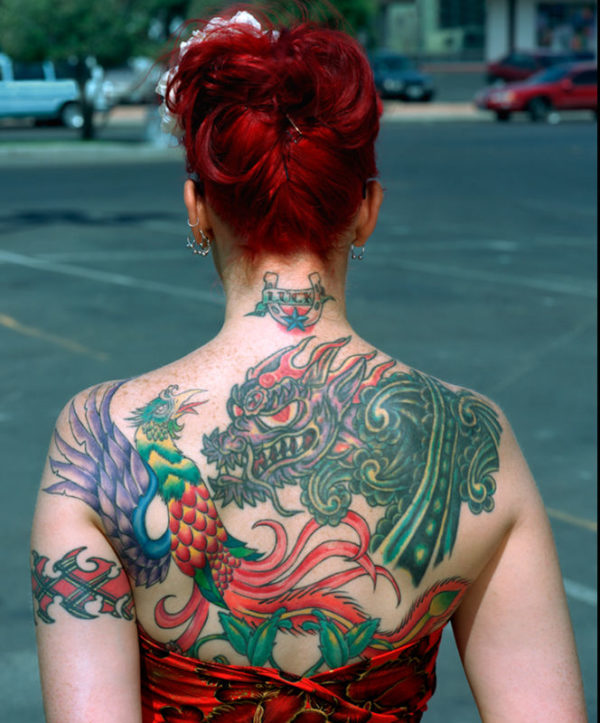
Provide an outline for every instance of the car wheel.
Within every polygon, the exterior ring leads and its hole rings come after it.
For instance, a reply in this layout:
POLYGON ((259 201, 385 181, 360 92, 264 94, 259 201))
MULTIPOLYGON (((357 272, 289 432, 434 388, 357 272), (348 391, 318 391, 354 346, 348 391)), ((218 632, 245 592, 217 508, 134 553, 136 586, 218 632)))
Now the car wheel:
POLYGON ((422 87, 418 85, 408 85, 405 89, 403 94, 405 102, 423 102, 425 95, 422 87))
POLYGON ((73 102, 66 104, 62 109, 60 117, 62 124, 68 128, 73 129, 81 129, 84 122, 82 109, 79 103, 73 102))
POLYGON ((506 122, 510 120, 511 119, 511 115, 510 111, 504 110, 500 110, 496 111, 496 120, 502 122, 506 122))
POLYGON ((536 97, 529 102, 528 108, 530 117, 532 121, 537 122, 547 121, 551 108, 551 103, 546 98, 536 97))

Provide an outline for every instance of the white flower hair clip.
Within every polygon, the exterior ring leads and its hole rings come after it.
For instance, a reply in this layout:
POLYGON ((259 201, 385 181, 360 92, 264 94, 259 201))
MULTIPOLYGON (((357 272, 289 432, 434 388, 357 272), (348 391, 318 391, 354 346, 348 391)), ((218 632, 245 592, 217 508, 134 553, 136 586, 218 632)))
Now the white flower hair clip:
MULTIPOLYGON (((262 31, 262 27, 259 21, 252 15, 246 11, 239 11, 229 20, 219 17, 212 18, 206 25, 203 30, 195 30, 189 39, 180 44, 179 55, 180 61, 192 45, 203 42, 208 35, 217 31, 225 30, 233 26, 246 25, 253 27, 257 31, 262 31)), ((161 131, 181 139, 183 131, 176 116, 169 111, 166 104, 167 85, 178 71, 178 64, 163 73, 156 87, 156 93, 164 99, 159 109, 161 119, 161 131)), ((173 100, 173 88, 170 95, 173 100)))

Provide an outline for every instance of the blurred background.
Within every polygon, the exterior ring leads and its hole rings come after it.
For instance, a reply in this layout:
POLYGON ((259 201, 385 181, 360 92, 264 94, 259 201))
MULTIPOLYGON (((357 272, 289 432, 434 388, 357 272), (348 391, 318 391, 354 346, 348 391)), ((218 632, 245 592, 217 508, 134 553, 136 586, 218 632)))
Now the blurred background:
MULTIPOLYGON (((597 525, 596 514, 597 168, 596 3, 573 0, 341 0, 327 4, 307 2, 307 10, 323 22, 342 20, 365 46, 385 108, 377 155, 387 199, 364 262, 350 266, 348 315, 356 330, 390 355, 451 382, 474 388, 498 401, 508 415, 540 487, 555 535, 582 666, 590 721, 597 719, 597 525)), ((4 475, 0 515, 0 723, 43 722, 28 579, 28 534, 45 452, 57 414, 72 395, 97 381, 135 376, 193 350, 219 331, 224 296, 210 260, 188 257, 182 187, 186 174, 180 149, 161 132, 155 85, 163 69, 162 59, 188 18, 213 14, 228 3, 167 0, 0 0, 0 446, 4 475)), ((448 629, 440 655, 438 690, 424 719, 429 723, 475 723, 479 719, 448 629)), ((294 14, 297 4, 283 0, 272 5, 278 15, 294 14)))
MULTIPOLYGON (((559 111, 597 111, 596 70, 597 2, 575 0, 339 0, 332 2, 294 2, 278 0, 270 4, 278 18, 296 15, 301 5, 310 16, 325 22, 340 22, 358 37, 370 54, 378 87, 384 98, 416 103, 438 101, 472 103, 479 109, 493 112, 498 121, 507 121, 515 113, 527 113, 533 121, 557 121, 559 111)), ((82 139, 92 139, 113 110, 125 105, 156 105, 154 89, 162 68, 161 58, 173 47, 173 38, 182 32, 186 19, 210 15, 229 3, 197 0, 110 0, 92 5, 81 0, 0 0, 0 129, 19 124, 57 124, 80 131, 82 139)))

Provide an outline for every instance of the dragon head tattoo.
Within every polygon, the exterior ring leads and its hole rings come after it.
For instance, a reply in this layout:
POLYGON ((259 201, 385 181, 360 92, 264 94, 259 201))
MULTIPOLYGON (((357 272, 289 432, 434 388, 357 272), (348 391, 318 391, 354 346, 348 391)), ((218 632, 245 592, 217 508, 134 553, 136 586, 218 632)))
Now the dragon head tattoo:
POLYGON ((498 447, 501 428, 494 409, 477 395, 466 390, 455 392, 431 377, 416 371, 394 371, 395 361, 374 362, 377 352, 340 357, 350 337, 314 346, 305 362, 303 356, 313 338, 309 338, 276 352, 248 371, 244 384, 233 386, 227 407, 231 422, 224 431, 215 430, 204 438, 203 454, 217 467, 217 477, 210 479, 216 499, 241 506, 269 500, 282 516, 296 513, 284 508, 277 493, 286 485, 299 485, 302 505, 320 525, 339 525, 350 508, 353 495, 361 495, 370 506, 385 508, 371 540, 371 549, 380 549, 385 561, 409 569, 418 584, 433 557, 436 563, 451 553, 456 536, 461 502, 467 502, 472 513, 490 512, 494 506, 495 481, 492 474, 498 470, 498 447))
POLYGON ((305 365, 298 360, 312 339, 308 338, 300 343, 277 352, 249 371, 243 385, 233 387, 227 409, 233 421, 224 432, 214 431, 204 438, 204 452, 210 462, 216 463, 219 471, 217 478, 211 480, 217 497, 226 504, 233 501, 241 506, 270 498, 281 514, 291 514, 281 507, 275 492, 286 484, 300 483, 303 489, 302 500, 320 523, 338 524, 347 510, 351 496, 344 481, 331 474, 336 466, 348 467, 355 452, 362 445, 353 425, 361 390, 376 385, 383 374, 395 362, 384 362, 367 373, 367 364, 376 353, 351 356, 334 368, 335 360, 341 348, 349 342, 348 338, 316 346, 305 365), (323 479, 323 460, 327 460, 326 503, 322 494, 313 500, 307 481, 317 476, 323 479))

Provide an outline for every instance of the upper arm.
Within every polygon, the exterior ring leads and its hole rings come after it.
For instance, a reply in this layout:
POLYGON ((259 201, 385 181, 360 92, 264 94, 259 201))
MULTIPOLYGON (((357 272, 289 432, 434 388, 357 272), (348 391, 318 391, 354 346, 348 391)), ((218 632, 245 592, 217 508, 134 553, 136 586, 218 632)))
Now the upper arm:
POLYGON ((541 498, 508 424, 505 423, 501 451, 501 464, 498 476, 498 490, 504 490, 505 505, 514 511, 513 523, 498 550, 469 590, 453 620, 454 633, 468 678, 484 723, 521 720, 545 722, 563 720, 572 723, 587 720, 578 660, 556 551, 548 519, 541 498))
MULTIPOLYGON (((45 711, 48 723, 83 723, 133 723, 141 719, 138 642, 133 601, 130 583, 115 552, 85 504, 64 494, 50 494, 45 490, 58 479, 47 462, 43 475, 34 518, 31 541, 32 588, 37 641, 45 711)), ((72 437, 67 415, 62 413, 57 425, 60 436, 68 442, 72 437)), ((50 447, 49 458, 61 459, 54 439, 50 447)))

